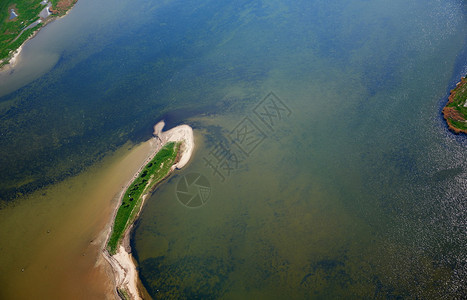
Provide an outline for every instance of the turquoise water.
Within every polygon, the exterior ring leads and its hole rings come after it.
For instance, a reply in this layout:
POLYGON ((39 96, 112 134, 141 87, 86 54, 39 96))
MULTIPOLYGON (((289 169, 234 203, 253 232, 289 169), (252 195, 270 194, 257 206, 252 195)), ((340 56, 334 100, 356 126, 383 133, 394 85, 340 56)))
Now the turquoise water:
MULTIPOLYGON (((0 163, 5 169, 0 180, 4 199, 81 170, 104 154, 129 140, 148 139, 154 122, 164 116, 171 126, 183 121, 193 126, 197 135, 197 148, 191 164, 160 186, 146 205, 133 236, 133 244, 143 282, 153 298, 224 298, 228 299, 299 298, 452 298, 466 293, 466 271, 465 137, 449 133, 439 114, 449 90, 465 72, 466 21, 463 1, 349 1, 275 1, 267 2, 169 1, 155 5, 150 1, 117 2, 109 12, 92 12, 82 29, 75 29, 78 38, 57 43, 58 61, 45 74, 15 92, 1 98, 0 163), (197 208, 186 208, 176 199, 177 182, 191 172, 205 175, 212 190, 207 204, 197 208), (235 149, 239 162, 223 178, 206 164, 220 144, 235 149), (279 98, 285 115, 263 123, 257 115, 262 101, 271 91, 279 98), (252 144, 243 145, 244 154, 229 139, 246 123, 257 129, 252 144)), ((89 10, 90 2, 82 1, 70 16, 70 28, 89 10)))

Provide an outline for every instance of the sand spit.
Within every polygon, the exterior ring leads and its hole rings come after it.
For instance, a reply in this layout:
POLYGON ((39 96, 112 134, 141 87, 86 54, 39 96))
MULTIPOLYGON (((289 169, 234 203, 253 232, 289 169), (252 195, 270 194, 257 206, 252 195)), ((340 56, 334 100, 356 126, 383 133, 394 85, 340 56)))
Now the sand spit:
MULTIPOLYGON (((112 231, 113 223, 116 214, 126 190, 146 165, 167 142, 182 142, 179 161, 171 168, 171 173, 176 169, 184 167, 190 160, 194 147, 194 140, 193 131, 191 127, 187 125, 181 125, 164 132, 162 131, 165 125, 165 121, 161 121, 154 126, 154 139, 152 140, 154 149, 152 154, 142 165, 138 171, 130 181, 125 186, 120 193, 118 204, 115 209, 111 221, 111 225, 109 225, 106 240, 108 240, 112 231)), ((116 254, 112 255, 104 248, 103 255, 112 268, 115 285, 115 291, 120 298, 141 299, 140 293, 137 287, 138 279, 138 275, 134 261, 131 252, 129 241, 130 233, 133 228, 133 224, 126 231, 122 242, 116 254)), ((141 210, 148 195, 144 195, 140 210, 136 218, 138 217, 141 210)))
POLYGON ((181 125, 174 128, 165 132, 162 132, 163 126, 164 128, 166 122, 162 121, 154 126, 154 134, 159 140, 162 144, 173 141, 176 142, 182 141, 183 143, 181 148, 180 159, 177 164, 173 165, 178 169, 180 169, 186 165, 191 157, 194 148, 194 144, 193 131, 191 127, 187 125, 181 125))

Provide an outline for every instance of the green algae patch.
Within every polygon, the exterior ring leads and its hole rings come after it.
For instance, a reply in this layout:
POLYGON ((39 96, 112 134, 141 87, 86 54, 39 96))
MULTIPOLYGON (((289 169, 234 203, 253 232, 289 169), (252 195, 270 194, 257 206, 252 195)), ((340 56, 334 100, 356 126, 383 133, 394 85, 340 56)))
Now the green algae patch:
POLYGON ((134 221, 137 216, 143 202, 143 196, 152 192, 156 186, 160 182, 169 175, 171 168, 176 162, 180 148, 181 142, 169 142, 161 148, 151 161, 141 170, 137 176, 129 186, 125 192, 115 217, 114 224, 112 228, 112 232, 107 244, 107 249, 111 255, 115 254, 119 243, 127 230, 134 221))

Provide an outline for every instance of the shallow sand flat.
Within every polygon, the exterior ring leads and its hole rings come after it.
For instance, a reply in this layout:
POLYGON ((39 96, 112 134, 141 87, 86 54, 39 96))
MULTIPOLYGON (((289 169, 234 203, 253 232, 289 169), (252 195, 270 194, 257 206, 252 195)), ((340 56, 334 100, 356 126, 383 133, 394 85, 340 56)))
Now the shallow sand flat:
POLYGON ((36 298, 55 299, 115 299, 113 282, 111 281, 110 268, 101 255, 105 240, 104 230, 109 221, 117 200, 116 196, 151 153, 153 145, 146 142, 128 151, 129 145, 120 148, 116 153, 109 156, 86 172, 43 190, 38 191, 29 196, 14 202, 14 204, 0 210, 0 250, 1 254, 0 259, 0 299, 32 299, 36 298))

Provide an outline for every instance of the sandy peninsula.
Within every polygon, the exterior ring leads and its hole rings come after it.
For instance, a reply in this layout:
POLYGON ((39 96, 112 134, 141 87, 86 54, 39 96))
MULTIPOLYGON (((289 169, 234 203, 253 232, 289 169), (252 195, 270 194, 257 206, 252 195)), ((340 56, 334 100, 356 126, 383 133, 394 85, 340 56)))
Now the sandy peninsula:
MULTIPOLYGON (((181 146, 179 159, 171 168, 171 173, 175 170, 184 167, 189 161, 193 152, 194 146, 194 140, 193 131, 191 127, 187 125, 181 125, 164 132, 165 121, 161 121, 154 126, 154 138, 150 140, 153 148, 152 155, 143 163, 138 171, 133 177, 125 186, 120 193, 118 204, 114 210, 112 218, 107 230, 107 236, 106 240, 109 240, 112 229, 114 219, 123 197, 127 189, 149 161, 151 161, 160 149, 168 142, 182 142, 181 146)), ((138 290, 138 275, 134 259, 131 254, 131 250, 129 240, 131 231, 134 226, 129 226, 124 235, 122 242, 116 253, 112 255, 103 247, 103 256, 110 265, 112 269, 115 285, 115 291, 119 298, 141 299, 141 294, 138 290)), ((146 199, 150 196, 149 193, 143 196, 143 202, 137 215, 139 215, 146 199)))

